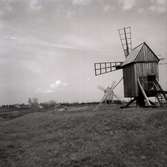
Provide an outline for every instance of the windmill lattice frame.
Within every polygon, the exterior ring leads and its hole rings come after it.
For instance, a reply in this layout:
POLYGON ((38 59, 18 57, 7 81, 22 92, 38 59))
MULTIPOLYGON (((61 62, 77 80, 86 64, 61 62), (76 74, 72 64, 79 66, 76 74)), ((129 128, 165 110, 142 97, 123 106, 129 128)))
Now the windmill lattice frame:
POLYGON ((122 47, 122 48, 124 52, 125 57, 127 58, 127 57, 132 49, 132 37, 131 33, 132 35, 131 31, 131 27, 129 26, 127 27, 125 27, 121 29, 118 29, 119 34, 122 47))

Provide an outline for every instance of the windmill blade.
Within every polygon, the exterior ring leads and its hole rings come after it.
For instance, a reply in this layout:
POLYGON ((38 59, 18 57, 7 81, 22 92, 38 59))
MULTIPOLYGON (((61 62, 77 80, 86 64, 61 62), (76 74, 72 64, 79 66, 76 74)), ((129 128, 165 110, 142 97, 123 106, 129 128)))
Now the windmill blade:
POLYGON ((96 111, 102 104, 106 98, 106 94, 104 94, 104 95, 97 106, 94 108, 94 111, 96 111))
POLYGON ((105 92, 105 88, 99 85, 97 88, 102 91, 105 92))
POLYGON ((157 55, 157 56, 160 60, 161 61, 165 60, 167 58, 165 57, 160 54, 157 55))
POLYGON ((122 66, 121 66, 123 62, 100 62, 98 63, 94 63, 95 74, 96 76, 100 75, 114 71, 118 70, 122 68, 122 66))
POLYGON ((166 59, 167 58, 161 57, 159 57, 160 61, 162 61, 166 59))
POLYGON ((103 103, 106 99, 107 98, 107 94, 104 94, 104 95, 100 101, 100 103, 103 103))
POLYGON ((111 95, 107 93, 105 100, 105 102, 108 100, 110 100, 110 97, 111 95))
POLYGON ((132 48, 131 32, 131 27, 129 26, 130 27, 125 27, 121 29, 118 30, 121 42, 122 48, 124 52, 125 58, 126 56, 126 59, 129 54, 132 48))
POLYGON ((113 101, 113 94, 111 94, 108 96, 108 100, 113 101))
POLYGON ((166 60, 167 58, 163 57, 159 57, 160 61, 159 65, 166 65, 167 64, 166 60))
POLYGON ((113 81, 110 88, 113 89, 116 82, 117 81, 113 81))
POLYGON ((119 99, 117 95, 113 92, 113 96, 117 99, 119 99))
POLYGON ((123 76, 117 83, 116 85, 115 83, 115 87, 114 85, 113 90, 116 88, 123 79, 123 76))
POLYGON ((165 63, 159 63, 159 65, 166 65, 167 63, 167 62, 165 63))

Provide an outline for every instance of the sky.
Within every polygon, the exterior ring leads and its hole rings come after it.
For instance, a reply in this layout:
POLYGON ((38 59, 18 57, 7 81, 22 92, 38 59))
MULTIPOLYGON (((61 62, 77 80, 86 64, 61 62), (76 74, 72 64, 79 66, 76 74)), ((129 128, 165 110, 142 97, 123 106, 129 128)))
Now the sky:
MULTIPOLYGON (((58 102, 87 102, 100 100, 104 93, 97 88, 99 85, 105 87, 109 86, 114 81, 118 82, 122 75, 121 70, 96 77, 94 73, 94 63, 106 61, 122 61, 125 59, 119 38, 118 29, 127 26, 131 26, 132 30, 132 43, 133 47, 145 41, 159 57, 167 58, 167 0, 0 0, 0 104, 5 104, 26 103, 29 97, 35 97, 42 101, 54 100, 58 102)), ((166 75, 167 69, 167 65, 159 65, 160 78, 160 82, 163 88, 167 90, 167 79, 166 75)), ((115 93, 121 98, 123 98, 123 85, 121 82, 115 90, 115 93)), ((162 63, 167 61, 164 59, 162 63)))

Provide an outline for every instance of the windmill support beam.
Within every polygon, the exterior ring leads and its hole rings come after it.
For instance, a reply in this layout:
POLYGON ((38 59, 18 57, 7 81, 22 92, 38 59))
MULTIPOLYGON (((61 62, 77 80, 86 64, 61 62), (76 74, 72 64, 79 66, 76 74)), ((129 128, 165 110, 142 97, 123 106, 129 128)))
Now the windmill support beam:
POLYGON ((141 84, 139 78, 138 80, 138 84, 141 91, 143 95, 146 100, 148 106, 152 106, 151 105, 147 96, 141 84))
POLYGON ((133 99, 128 102, 125 106, 124 106, 119 107, 123 109, 124 108, 126 108, 135 101, 138 99, 135 97, 133 99))

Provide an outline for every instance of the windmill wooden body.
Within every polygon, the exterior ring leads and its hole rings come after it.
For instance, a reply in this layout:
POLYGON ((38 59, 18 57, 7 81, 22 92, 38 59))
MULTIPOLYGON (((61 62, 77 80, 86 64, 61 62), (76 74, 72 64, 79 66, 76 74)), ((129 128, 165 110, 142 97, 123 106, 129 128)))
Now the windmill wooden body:
POLYGON ((119 33, 123 50, 126 58, 124 62, 104 62, 96 63, 94 64, 95 68, 95 75, 97 76, 106 73, 121 69, 123 70, 123 75, 124 95, 125 97, 134 98, 125 106, 127 106, 136 100, 137 104, 140 106, 145 106, 145 104, 149 106, 153 104, 149 99, 149 97, 156 97, 160 105, 167 102, 166 91, 163 90, 158 81, 159 79, 159 75, 158 64, 160 60, 157 56, 148 45, 144 42, 132 49, 131 33, 131 29, 130 27, 126 27, 122 29, 119 29, 119 33))

